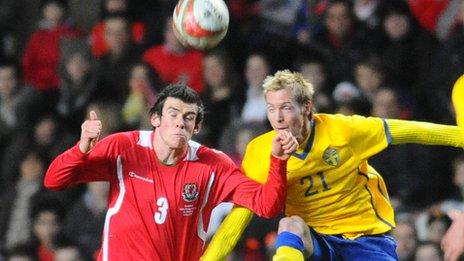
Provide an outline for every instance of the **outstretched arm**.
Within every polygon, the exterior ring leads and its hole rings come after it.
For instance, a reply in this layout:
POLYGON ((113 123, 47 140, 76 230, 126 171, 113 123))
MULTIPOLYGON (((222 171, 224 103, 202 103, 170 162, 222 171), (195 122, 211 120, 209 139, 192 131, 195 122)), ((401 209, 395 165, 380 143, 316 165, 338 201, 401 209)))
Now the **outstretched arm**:
POLYGON ((248 209, 243 207, 235 206, 232 210, 224 220, 214 236, 213 237, 209 245, 203 255, 201 260, 206 261, 224 260, 233 250, 238 241, 251 220, 253 216, 253 212, 248 209))
POLYGON ((459 127, 453 126, 414 121, 392 120, 386 120, 389 129, 391 134, 392 144, 413 143, 432 145, 443 145, 464 148, 464 74, 456 82, 453 87, 452 96, 452 101, 456 116, 456 122, 459 127))
POLYGON ((458 126, 462 128, 464 128, 464 75, 462 75, 455 83, 453 87, 452 96, 452 100, 453 106, 455 110, 456 116, 456 121, 458 126))
POLYGON ((415 143, 429 145, 440 145, 458 147, 464 148, 464 129, 454 126, 430 123, 426 122, 413 121, 399 120, 387 119, 386 122, 391 135, 391 143, 394 144, 415 143))

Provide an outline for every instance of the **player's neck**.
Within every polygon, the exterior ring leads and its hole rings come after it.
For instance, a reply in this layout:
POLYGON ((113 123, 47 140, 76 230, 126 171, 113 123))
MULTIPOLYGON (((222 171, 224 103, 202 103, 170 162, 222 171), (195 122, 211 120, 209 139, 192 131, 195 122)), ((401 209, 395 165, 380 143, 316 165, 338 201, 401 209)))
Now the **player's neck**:
POLYGON ((161 164, 169 166, 175 165, 185 156, 186 148, 179 149, 175 148, 171 148, 166 146, 155 146, 154 148, 156 155, 157 158, 161 164))
POLYGON ((313 121, 309 120, 311 121, 306 122, 305 126, 303 126, 301 133, 301 137, 297 138, 297 140, 300 145, 300 146, 304 146, 305 143, 309 137, 311 133, 311 122, 313 121))

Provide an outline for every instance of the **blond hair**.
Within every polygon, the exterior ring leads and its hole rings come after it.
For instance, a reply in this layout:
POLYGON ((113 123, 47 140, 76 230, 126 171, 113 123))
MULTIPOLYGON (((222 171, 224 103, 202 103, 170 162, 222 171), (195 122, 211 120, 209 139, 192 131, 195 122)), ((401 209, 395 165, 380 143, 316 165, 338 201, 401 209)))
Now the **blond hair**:
POLYGON ((302 74, 288 70, 280 70, 282 71, 277 71, 274 75, 266 77, 263 84, 264 93, 267 93, 269 91, 276 91, 287 88, 291 90, 293 94, 293 97, 297 103, 301 105, 305 105, 309 101, 311 101, 314 93, 313 85, 306 80, 305 80, 302 74))

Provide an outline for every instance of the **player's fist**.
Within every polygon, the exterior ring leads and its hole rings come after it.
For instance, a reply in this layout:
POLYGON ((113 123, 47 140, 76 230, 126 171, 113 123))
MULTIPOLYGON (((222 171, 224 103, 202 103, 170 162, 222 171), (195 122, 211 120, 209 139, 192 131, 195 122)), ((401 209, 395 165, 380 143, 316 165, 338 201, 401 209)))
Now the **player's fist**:
POLYGON ((81 126, 81 135, 80 139, 79 148, 83 153, 87 153, 94 147, 96 142, 97 142, 99 137, 102 130, 102 124, 100 120, 98 120, 97 113, 96 115, 95 111, 90 111, 89 115, 89 119, 85 121, 84 122, 81 126))
POLYGON ((283 131, 278 131, 273 141, 272 148, 272 155, 282 160, 287 160, 298 147, 298 143, 296 139, 290 132, 286 130, 281 130, 283 131))

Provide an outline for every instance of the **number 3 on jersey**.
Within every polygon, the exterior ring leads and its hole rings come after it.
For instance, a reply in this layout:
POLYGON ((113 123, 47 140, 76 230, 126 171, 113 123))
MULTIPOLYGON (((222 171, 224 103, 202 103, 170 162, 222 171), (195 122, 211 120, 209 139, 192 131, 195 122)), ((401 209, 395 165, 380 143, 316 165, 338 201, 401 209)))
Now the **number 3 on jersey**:
POLYGON ((165 197, 162 197, 158 198, 156 203, 158 207, 158 211, 156 211, 154 215, 154 219, 157 224, 162 224, 165 222, 167 214, 167 211, 169 207, 167 199, 165 197))

